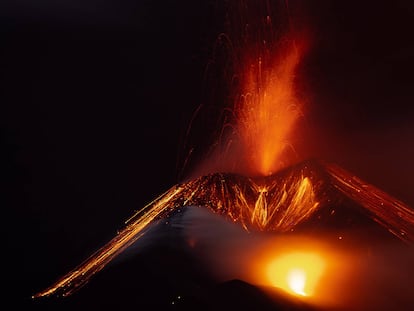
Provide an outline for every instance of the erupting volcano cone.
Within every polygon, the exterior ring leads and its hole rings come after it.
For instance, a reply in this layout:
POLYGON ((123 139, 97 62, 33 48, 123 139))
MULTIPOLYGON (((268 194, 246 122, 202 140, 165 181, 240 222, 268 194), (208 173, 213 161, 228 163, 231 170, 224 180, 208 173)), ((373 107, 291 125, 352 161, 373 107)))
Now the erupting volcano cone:
POLYGON ((271 231, 281 233, 322 233, 328 238, 341 239, 352 231, 360 231, 364 233, 356 238, 361 241, 379 237, 392 241, 399 241, 410 244, 414 243, 414 211, 393 197, 371 185, 366 183, 337 165, 309 160, 290 167, 270 176, 257 178, 250 178, 236 174, 218 173, 208 175, 174 186, 134 215, 127 222, 126 227, 122 230, 110 241, 84 262, 66 275, 51 287, 35 295, 35 297, 54 295, 68 295, 83 285, 96 273, 102 269, 113 259, 146 233, 150 224, 172 216, 176 211, 189 206, 197 206, 206 207, 212 211, 239 224, 248 231, 271 231))

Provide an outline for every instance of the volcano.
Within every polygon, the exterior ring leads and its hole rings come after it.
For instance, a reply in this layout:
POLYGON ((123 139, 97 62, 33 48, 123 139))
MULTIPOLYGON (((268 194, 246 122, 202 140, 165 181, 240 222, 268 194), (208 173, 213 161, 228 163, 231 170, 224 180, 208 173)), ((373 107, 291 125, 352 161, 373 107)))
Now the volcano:
POLYGON ((189 206, 203 207, 238 224, 247 231, 274 232, 287 235, 292 233, 311 234, 323 234, 325 238, 349 240, 344 238, 352 231, 359 231, 364 233, 358 236, 358 240, 368 242, 373 238, 410 245, 414 243, 414 211, 399 200, 360 179, 353 174, 334 164, 312 159, 291 166, 267 177, 247 177, 231 173, 214 173, 175 185, 128 219, 124 228, 110 241, 77 267, 49 288, 36 294, 34 297, 69 295, 86 283, 90 278, 136 241, 146 234, 152 224, 157 223, 168 222, 173 216, 189 206))

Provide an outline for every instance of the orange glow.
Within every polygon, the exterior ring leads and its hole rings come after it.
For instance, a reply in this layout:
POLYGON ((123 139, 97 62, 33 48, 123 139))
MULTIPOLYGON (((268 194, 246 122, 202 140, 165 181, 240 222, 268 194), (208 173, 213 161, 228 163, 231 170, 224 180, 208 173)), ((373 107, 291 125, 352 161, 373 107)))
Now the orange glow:
POLYGON ((352 256, 339 244, 334 244, 329 241, 325 241, 322 236, 314 235, 293 234, 291 235, 277 235, 266 240, 256 248, 253 254, 245 260, 248 272, 243 277, 250 282, 266 289, 270 296, 278 299, 283 292, 316 307, 321 307, 325 310, 338 307, 345 301, 349 301, 354 293, 352 288, 356 286, 351 279, 363 270, 357 270, 359 258, 352 256))
POLYGON ((237 111, 238 127, 250 170, 256 174, 269 175, 280 169, 282 161, 281 157, 289 145, 288 140, 301 111, 301 106, 296 96, 294 86, 295 71, 300 60, 302 50, 292 41, 275 59, 267 64, 259 57, 247 64, 240 106, 237 111))
POLYGON ((296 295, 305 296, 312 296, 319 281, 325 269, 325 263, 320 255, 313 253, 289 253, 281 256, 273 260, 267 267, 267 275, 271 284, 288 292, 296 295))

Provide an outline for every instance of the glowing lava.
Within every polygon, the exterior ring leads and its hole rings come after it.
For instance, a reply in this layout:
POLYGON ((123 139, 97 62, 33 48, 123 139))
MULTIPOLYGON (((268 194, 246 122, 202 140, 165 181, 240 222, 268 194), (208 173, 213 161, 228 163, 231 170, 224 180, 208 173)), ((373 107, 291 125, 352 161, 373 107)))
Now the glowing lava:
POLYGON ((310 253, 290 253, 277 258, 268 265, 267 270, 267 274, 270 281, 273 286, 280 288, 290 293, 301 296, 312 296, 325 269, 325 262, 318 254, 310 253))
POLYGON ((248 157, 247 161, 251 171, 263 175, 269 175, 279 169, 281 161, 280 157, 288 146, 288 139, 300 114, 300 103, 295 94, 294 82, 295 72, 301 56, 301 49, 295 44, 296 40, 289 40, 290 44, 286 47, 284 51, 266 64, 260 57, 250 62, 247 67, 240 105, 237 110, 238 127, 245 153, 248 157))

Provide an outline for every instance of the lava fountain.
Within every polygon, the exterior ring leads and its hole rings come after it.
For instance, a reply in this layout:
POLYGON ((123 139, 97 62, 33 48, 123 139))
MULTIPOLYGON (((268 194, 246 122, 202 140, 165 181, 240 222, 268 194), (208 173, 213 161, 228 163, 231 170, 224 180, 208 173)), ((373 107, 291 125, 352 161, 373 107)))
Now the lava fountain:
MULTIPOLYGON (((205 103, 201 106, 214 106, 219 104, 220 109, 215 137, 206 156, 200 160, 195 171, 190 173, 191 178, 216 172, 231 172, 251 176, 263 176, 270 175, 296 161, 294 141, 298 122, 304 113, 304 104, 297 86, 299 66, 307 51, 311 40, 308 30, 293 29, 285 3, 264 1, 228 1, 225 30, 218 37, 214 46, 212 60, 208 66, 206 83, 217 96, 210 98, 211 94, 206 94, 205 103)), ((197 123, 194 118, 190 124, 197 123)))
POLYGON ((296 98, 294 81, 296 69, 299 63, 302 51, 294 38, 289 38, 289 43, 285 51, 281 51, 279 56, 275 57, 270 66, 264 66, 263 61, 260 57, 249 62, 246 66, 245 80, 243 84, 243 92, 240 98, 241 103, 236 105, 237 127, 242 143, 243 154, 246 158, 246 166, 248 171, 262 175, 269 175, 279 169, 283 152, 289 145, 289 137, 300 114, 301 108, 300 101, 296 98))

